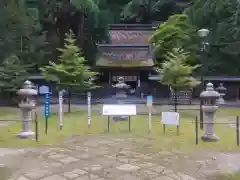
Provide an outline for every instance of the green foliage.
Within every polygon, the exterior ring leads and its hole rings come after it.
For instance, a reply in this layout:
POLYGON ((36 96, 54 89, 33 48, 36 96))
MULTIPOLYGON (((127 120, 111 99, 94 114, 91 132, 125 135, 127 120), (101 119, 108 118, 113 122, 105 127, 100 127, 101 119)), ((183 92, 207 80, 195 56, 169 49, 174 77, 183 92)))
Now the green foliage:
POLYGON ((208 39, 210 46, 208 54, 209 54, 208 58, 206 61, 208 68, 208 73, 217 74, 238 75, 240 71, 240 64, 239 60, 240 56, 239 44, 240 38, 240 4, 238 0, 194 0, 193 3, 185 12, 189 17, 191 24, 198 29, 204 28, 208 28, 211 32, 208 39), (228 70, 231 69, 231 71, 228 70))
POLYGON ((187 63, 189 56, 189 54, 180 49, 175 48, 171 51, 173 52, 168 52, 165 57, 166 61, 162 63, 162 68, 158 70, 163 74, 162 83, 171 87, 174 89, 191 88, 192 88, 198 85, 199 83, 196 79, 191 76, 191 75, 195 69, 199 67, 200 66, 194 65, 196 66, 189 66, 187 63))
POLYGON ((169 16, 175 13, 180 11, 180 8, 179 8, 174 0, 150 0, 152 1, 144 0, 131 0, 125 5, 121 14, 121 17, 123 21, 130 21, 134 23, 138 22, 145 23, 148 21, 148 17, 152 22, 155 21, 162 21, 166 20, 169 16))
POLYGON ((29 75, 27 72, 28 68, 32 67, 31 66, 27 66, 21 63, 20 59, 15 55, 11 55, 4 60, 3 64, 0 68, 0 88, 2 92, 3 93, 10 92, 14 92, 22 86, 24 82, 28 77, 29 75))
POLYGON ((187 15, 182 14, 178 14, 172 16, 165 22, 159 25, 159 26, 152 36, 149 38, 149 42, 153 45, 153 53, 156 59, 157 59, 161 61, 167 52, 171 51, 174 48, 187 48, 187 46, 192 45, 190 42, 192 40, 192 36, 196 31, 195 29, 190 23, 187 15))
POLYGON ((95 87, 92 79, 96 74, 97 73, 91 71, 89 67, 85 65, 85 60, 83 56, 81 55, 80 50, 76 45, 76 41, 73 37, 72 33, 71 33, 66 36, 65 41, 64 48, 59 48, 60 54, 58 61, 60 61, 58 63, 50 62, 48 63, 51 64, 41 68, 41 70, 46 79, 50 81, 54 81, 61 87, 81 87, 82 89, 95 87))
POLYGON ((19 58, 23 64, 37 64, 40 63, 41 65, 45 58, 45 53, 47 52, 46 45, 45 36, 40 34, 41 28, 39 22, 29 14, 26 8, 22 6, 17 5, 14 0, 8 0, 6 6, 7 7, 0 7, 0 41, 1 39, 0 48, 0 63, 2 63, 5 58, 10 56, 15 53, 19 58))

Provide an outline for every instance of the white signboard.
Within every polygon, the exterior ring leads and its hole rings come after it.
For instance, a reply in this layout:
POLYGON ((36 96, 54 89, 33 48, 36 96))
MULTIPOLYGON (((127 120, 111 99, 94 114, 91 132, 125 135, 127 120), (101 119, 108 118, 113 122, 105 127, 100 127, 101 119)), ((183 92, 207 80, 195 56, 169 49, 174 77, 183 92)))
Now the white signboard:
POLYGON ((59 120, 59 128, 62 129, 63 125, 63 93, 61 90, 59 93, 59 109, 58 113, 59 117, 58 116, 59 120))
POLYGON ((39 87, 39 94, 45 94, 49 93, 49 88, 50 87, 46 86, 43 85, 39 87))
POLYGON ((162 124, 169 125, 174 125, 178 126, 179 124, 179 113, 175 112, 162 112, 162 124))
POLYGON ((136 111, 136 105, 127 105, 123 104, 117 105, 118 104, 113 105, 107 104, 109 105, 103 105, 103 108, 102 115, 111 116, 118 115, 133 116, 137 114, 136 111))
POLYGON ((90 127, 91 121, 91 94, 89 91, 87 94, 87 99, 88 113, 88 127, 90 127))

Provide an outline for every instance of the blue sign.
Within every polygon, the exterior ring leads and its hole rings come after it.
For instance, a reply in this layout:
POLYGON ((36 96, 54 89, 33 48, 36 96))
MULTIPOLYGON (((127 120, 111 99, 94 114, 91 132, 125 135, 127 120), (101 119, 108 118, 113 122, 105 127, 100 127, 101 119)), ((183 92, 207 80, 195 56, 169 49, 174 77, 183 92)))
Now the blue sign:
POLYGON ((152 106, 153 102, 153 97, 151 96, 147 96, 147 106, 150 107, 152 106))
POLYGON ((147 101, 152 101, 153 99, 153 97, 151 96, 147 96, 147 101))
POLYGON ((50 93, 46 93, 45 95, 44 110, 45 119, 47 120, 50 115, 50 93))

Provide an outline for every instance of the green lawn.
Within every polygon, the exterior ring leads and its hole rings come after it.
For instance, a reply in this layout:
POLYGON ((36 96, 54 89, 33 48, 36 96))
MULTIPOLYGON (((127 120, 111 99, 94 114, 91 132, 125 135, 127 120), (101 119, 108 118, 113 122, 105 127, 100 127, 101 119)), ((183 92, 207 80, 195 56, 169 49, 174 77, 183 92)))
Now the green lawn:
MULTIPOLYGON (((110 132, 107 132, 107 118, 102 116, 97 113, 93 113, 90 129, 87 126, 87 116, 86 112, 74 112, 76 113, 64 114, 64 125, 63 130, 59 130, 58 125, 58 119, 56 115, 51 116, 49 120, 49 130, 46 136, 44 132, 45 122, 43 118, 39 117, 39 142, 37 143, 33 140, 20 140, 16 138, 16 134, 21 130, 21 123, 12 124, 7 128, 0 128, 0 147, 18 147, 39 146, 59 143, 66 137, 73 135, 93 136, 105 133, 104 134, 113 136, 123 134, 121 135, 138 136, 142 136, 152 139, 148 141, 155 146, 167 149, 179 149, 190 150, 190 151, 204 148, 222 150, 238 150, 236 143, 236 134, 235 129, 225 125, 216 125, 215 130, 216 134, 222 139, 218 142, 214 143, 203 143, 200 139, 198 145, 195 144, 195 126, 193 118, 185 117, 181 117, 180 134, 181 135, 177 136, 176 127, 172 126, 167 127, 166 133, 164 135, 159 116, 153 116, 152 127, 152 131, 148 134, 148 116, 140 115, 131 118, 131 132, 128 132, 128 122, 118 122, 110 121, 110 132)), ((203 132, 199 130, 200 136, 203 132)))
POLYGON ((210 179, 213 180, 239 180, 240 178, 240 172, 237 173, 225 175, 226 174, 220 174, 215 176, 210 179))

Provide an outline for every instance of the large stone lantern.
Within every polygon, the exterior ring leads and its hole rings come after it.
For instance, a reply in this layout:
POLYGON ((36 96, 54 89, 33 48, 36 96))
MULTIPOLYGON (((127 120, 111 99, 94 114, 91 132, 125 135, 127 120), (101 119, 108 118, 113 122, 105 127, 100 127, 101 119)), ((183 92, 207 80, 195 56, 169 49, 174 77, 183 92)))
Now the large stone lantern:
POLYGON ((227 89, 223 86, 223 83, 219 83, 221 84, 215 89, 219 92, 220 96, 217 102, 219 104, 224 104, 225 103, 224 98, 224 97, 226 94, 227 89))
POLYGON ((204 141, 218 141, 219 139, 219 137, 215 136, 214 131, 214 116, 218 108, 217 103, 217 101, 220 96, 220 94, 216 91, 215 91, 212 83, 208 83, 205 91, 203 91, 200 95, 203 101, 203 104, 202 109, 205 115, 204 120, 205 126, 204 131, 205 131, 203 136, 200 138, 204 141))
POLYGON ((24 139, 33 137, 35 133, 32 130, 32 126, 31 128, 32 122, 32 111, 35 107, 36 106, 35 101, 33 97, 35 95, 37 95, 37 90, 33 89, 33 86, 31 82, 29 81, 25 81, 25 82, 22 89, 18 90, 17 94, 20 96, 22 96, 21 103, 20 101, 19 107, 22 112, 22 131, 16 136, 23 139, 24 139))

